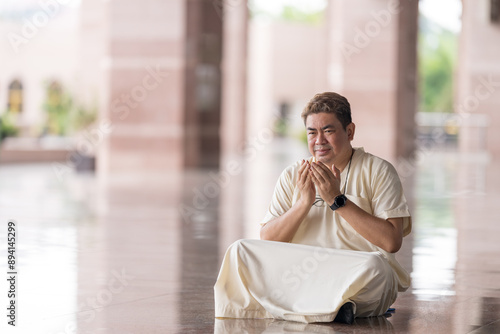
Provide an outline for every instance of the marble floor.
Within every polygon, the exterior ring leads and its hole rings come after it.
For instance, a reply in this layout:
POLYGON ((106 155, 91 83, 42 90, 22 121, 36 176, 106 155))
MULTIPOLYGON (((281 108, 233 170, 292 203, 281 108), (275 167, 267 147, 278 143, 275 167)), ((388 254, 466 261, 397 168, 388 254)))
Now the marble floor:
POLYGON ((500 165, 483 154, 460 154, 452 150, 440 151, 421 149, 415 159, 393 161, 400 173, 413 216, 413 231, 398 254, 399 260, 412 276, 412 287, 400 295, 394 306, 396 310, 391 316, 356 320, 354 325, 328 324, 306 324, 268 320, 214 320, 213 288, 225 248, 238 238, 258 238, 258 221, 263 217, 276 180, 282 168, 307 154, 300 144, 276 141, 273 145, 254 147, 254 151, 225 161, 220 170, 196 170, 158 175, 149 173, 122 174, 104 177, 70 171, 62 175, 55 170, 53 164, 0 165, 0 268, 7 279, 7 232, 9 220, 16 223, 16 328, 7 325, 8 283, 5 278, 0 281, 0 296, 3 313, 0 328, 2 333, 87 333, 91 334, 192 333, 500 333, 500 215, 494 211, 500 204, 500 165))

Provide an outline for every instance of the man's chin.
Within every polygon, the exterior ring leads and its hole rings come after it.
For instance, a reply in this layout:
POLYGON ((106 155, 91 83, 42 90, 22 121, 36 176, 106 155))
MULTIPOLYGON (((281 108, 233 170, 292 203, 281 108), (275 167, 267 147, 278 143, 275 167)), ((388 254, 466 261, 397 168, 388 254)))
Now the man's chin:
POLYGON ((328 166, 328 158, 325 156, 321 156, 315 155, 315 161, 324 163, 324 164, 328 166))

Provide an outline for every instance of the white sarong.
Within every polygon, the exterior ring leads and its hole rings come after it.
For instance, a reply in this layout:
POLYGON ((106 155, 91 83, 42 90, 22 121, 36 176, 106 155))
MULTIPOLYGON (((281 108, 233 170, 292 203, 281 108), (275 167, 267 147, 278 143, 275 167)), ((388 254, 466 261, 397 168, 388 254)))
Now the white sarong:
POLYGON ((356 317, 364 317, 382 315, 396 299, 398 288, 397 279, 389 263, 380 252, 365 252, 333 249, 306 245, 257 240, 239 240, 230 246, 224 258, 217 282, 214 288, 215 294, 215 316, 233 318, 272 318, 304 322, 333 322, 340 307, 347 302, 354 302, 356 317))

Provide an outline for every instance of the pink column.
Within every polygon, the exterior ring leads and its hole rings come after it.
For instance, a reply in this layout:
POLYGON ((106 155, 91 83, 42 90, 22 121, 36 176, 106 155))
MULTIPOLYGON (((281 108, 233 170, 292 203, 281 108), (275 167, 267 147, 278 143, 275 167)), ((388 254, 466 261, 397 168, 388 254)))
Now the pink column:
POLYGON ((223 47, 222 80, 221 140, 223 160, 226 160, 242 154, 241 149, 245 139, 246 96, 247 80, 246 70, 247 64, 247 44, 248 8, 245 0, 239 1, 224 1, 224 10, 220 12, 223 23, 223 34, 224 42, 223 47))
POLYGON ((461 151, 474 152, 487 152, 495 158, 500 158, 500 132, 496 129, 500 128, 500 115, 498 111, 498 105, 500 105, 500 62, 500 47, 498 43, 500 39, 500 22, 491 21, 490 0, 463 0, 462 31, 460 38, 460 48, 458 74, 458 85, 456 103, 456 111, 458 115, 458 120, 461 125, 459 139, 461 151))
POLYGON ((106 37, 106 54, 102 62, 105 75, 104 89, 105 105, 101 118, 109 120, 112 130, 107 141, 98 158, 98 168, 100 172, 157 171, 180 168, 184 163, 183 123, 185 89, 184 84, 186 17, 186 6, 184 1, 138 0, 124 0, 107 2, 106 37))
POLYGON ((219 223, 219 255, 221 260, 229 244, 242 237, 244 217, 242 189, 244 188, 244 177, 242 168, 246 131, 246 96, 247 40, 248 8, 245 0, 235 1, 220 1, 213 2, 218 10, 223 24, 223 36, 224 40, 222 62, 222 100, 220 138, 221 142, 221 166, 216 178, 221 189, 220 204, 225 210, 220 210, 219 223))
POLYGON ((367 151, 393 161, 400 156, 409 156, 413 150, 414 134, 414 117, 416 106, 416 57, 418 1, 376 0, 331 0, 329 8, 329 31, 330 59, 328 71, 328 78, 331 89, 344 95, 350 100, 353 116, 353 120, 357 127, 353 145, 363 146, 367 151))
POLYGON ((214 2, 209 0, 188 0, 186 4, 187 12, 186 46, 185 93, 185 109, 184 119, 185 123, 184 142, 188 153, 184 164, 188 167, 215 167, 219 166, 220 153, 221 83, 222 34, 222 20, 214 2))

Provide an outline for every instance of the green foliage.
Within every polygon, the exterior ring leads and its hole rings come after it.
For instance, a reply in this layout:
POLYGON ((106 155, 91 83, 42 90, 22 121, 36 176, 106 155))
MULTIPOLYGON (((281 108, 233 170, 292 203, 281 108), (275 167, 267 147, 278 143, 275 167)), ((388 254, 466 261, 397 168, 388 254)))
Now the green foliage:
POLYGON ((326 1, 313 1, 313 3, 308 3, 309 6, 300 6, 293 5, 293 1, 282 1, 278 2, 273 6, 264 5, 265 0, 258 1, 254 0, 249 0, 250 16, 251 19, 259 18, 263 18, 274 21, 283 21, 296 22, 308 24, 318 24, 323 22, 325 15, 326 1), (275 9, 270 9, 270 7, 275 9))
POLYGON ((434 23, 424 18, 421 18, 419 32, 419 50, 418 54, 419 66, 419 91, 420 93, 419 110, 431 112, 451 112, 453 109, 453 75, 456 62, 458 39, 457 35, 438 26, 434 23))
POLYGON ((17 135, 19 131, 17 127, 14 123, 13 118, 14 115, 10 112, 6 112, 1 115, 0 116, 0 141, 7 137, 12 137, 17 135))
POLYGON ((283 137, 287 135, 288 129, 286 119, 282 118, 278 118, 274 123, 274 132, 279 136, 283 137))
POLYGON ((304 128, 304 130, 300 132, 297 136, 300 141, 306 145, 308 144, 307 136, 307 132, 304 128))
POLYGON ((64 135, 68 134, 70 113, 72 112, 73 106, 73 98, 66 92, 63 89, 59 84, 53 82, 53 83, 46 85, 46 98, 43 107, 46 113, 47 119, 46 130, 49 134, 60 135, 64 135))
POLYGON ((93 107, 89 109, 81 105, 76 104, 71 95, 58 84, 54 82, 46 86, 46 98, 43 107, 46 113, 46 117, 45 132, 49 134, 64 136, 85 128, 91 125, 97 119, 97 108, 93 107))
POLYGON ((284 6, 281 15, 281 19, 287 21, 300 22, 314 24, 318 24, 322 22, 324 17, 324 11, 306 12, 299 9, 293 6, 288 5, 284 6))
POLYGON ((97 107, 93 106, 88 108, 79 104, 74 110, 71 116, 70 121, 73 131, 77 131, 82 130, 92 125, 96 121, 98 112, 97 111, 97 107))

